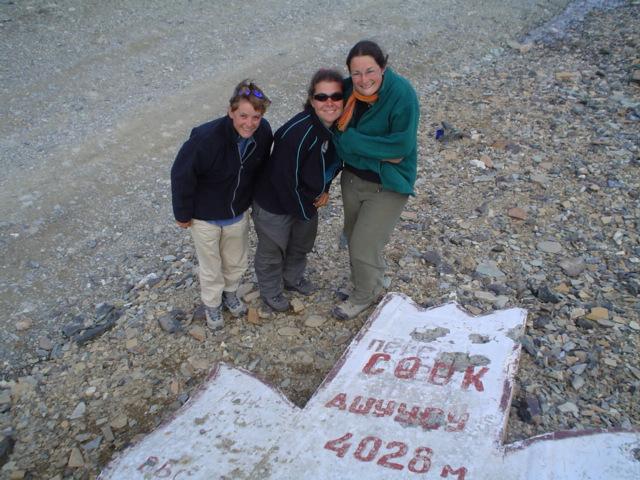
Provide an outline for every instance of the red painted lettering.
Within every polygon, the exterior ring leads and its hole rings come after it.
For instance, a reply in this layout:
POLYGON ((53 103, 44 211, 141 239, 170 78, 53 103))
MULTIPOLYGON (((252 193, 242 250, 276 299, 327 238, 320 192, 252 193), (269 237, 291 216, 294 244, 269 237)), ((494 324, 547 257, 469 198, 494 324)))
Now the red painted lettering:
POLYGON ((455 470, 449 465, 445 465, 443 468, 440 477, 444 478, 448 477, 449 474, 456 475, 457 479, 458 480, 464 480, 467 472, 467 470, 465 467, 461 467, 455 470))
POLYGON ((430 469, 431 463, 431 456, 433 453, 432 449, 425 447, 418 447, 415 451, 414 456, 408 465, 408 470, 414 473, 426 473, 430 469))
POLYGON ((420 416, 420 423, 423 428, 427 430, 437 430, 442 424, 444 420, 444 411, 439 408, 430 407, 426 407, 423 412, 420 416))
POLYGON ((349 408, 349 412, 363 415, 367 415, 370 411, 377 399, 371 397, 367 399, 366 403, 362 404, 362 396, 356 396, 352 402, 349 408))
POLYGON ((375 402, 374 406, 374 410, 373 414, 378 417, 388 416, 392 415, 395 409, 396 401, 388 401, 385 407, 383 409, 383 400, 381 399, 375 402))
POLYGON ((398 378, 405 379, 409 379, 414 377, 421 364, 420 358, 416 357, 408 357, 401 360, 398 364, 393 374, 398 378))
POLYGON ((337 408, 341 410, 345 410, 346 408, 346 393, 341 393, 335 396, 332 400, 331 400, 325 404, 325 407, 329 408, 333 407, 337 408))
POLYGON ((376 437, 369 436, 362 439, 354 453, 354 457, 359 460, 364 462, 368 462, 373 460, 377 455, 382 444, 382 440, 376 437), (368 453, 365 456, 363 453, 368 446, 369 443, 373 443, 368 453))
POLYGON ((446 385, 451 379, 453 375, 454 371, 454 362, 448 363, 436 361, 430 372, 428 381, 435 385, 446 385))
POLYGON ((385 353, 374 353, 371 357, 367 363, 363 368, 363 373, 373 375, 381 373, 385 370, 381 368, 374 369, 378 361, 390 361, 391 356, 385 353))
POLYGON ((418 423, 419 406, 414 406, 409 413, 407 410, 407 407, 405 403, 401 403, 398 408, 397 416, 393 418, 397 422, 402 423, 410 425, 417 425, 418 423))
POLYGON ((482 381, 479 379, 488 371, 488 367, 482 367, 478 373, 474 373, 474 366, 470 366, 466 369, 462 385, 462 389, 468 389, 469 385, 473 383, 476 390, 481 392, 484 391, 484 387, 482 381))
POLYGON ((391 462, 388 460, 395 458, 400 458, 406 455, 408 449, 407 445, 401 442, 395 441, 387 443, 386 448, 389 449, 396 448, 399 450, 387 454, 382 456, 377 462, 377 464, 387 468, 398 470, 401 470, 405 467, 399 463, 391 462))
POLYGON ((336 452, 337 456, 340 458, 344 457, 351 445, 352 444, 346 441, 353 437, 353 434, 347 433, 341 437, 337 439, 331 440, 325 443, 324 448, 336 452))
POLYGON ((455 432, 463 430, 469 418, 469 413, 465 413, 456 418, 454 414, 450 412, 447 416, 447 421, 446 432, 455 432))

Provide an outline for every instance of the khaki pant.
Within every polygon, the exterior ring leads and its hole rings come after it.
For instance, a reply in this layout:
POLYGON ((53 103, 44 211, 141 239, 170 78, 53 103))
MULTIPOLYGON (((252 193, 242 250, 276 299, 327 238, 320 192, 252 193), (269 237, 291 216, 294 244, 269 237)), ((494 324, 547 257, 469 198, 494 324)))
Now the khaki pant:
POLYGON ((194 219, 190 229, 195 246, 199 265, 199 276, 202 300, 205 305, 211 307, 216 307, 220 305, 223 291, 235 292, 238 288, 242 277, 248 266, 248 214, 246 211, 241 221, 229 226, 221 227, 199 220, 194 219))
POLYGON ((408 199, 407 195, 383 189, 382 185, 364 180, 344 169, 341 175, 342 196, 344 208, 344 232, 348 241, 351 269, 351 278, 354 289, 348 300, 357 305, 370 304, 384 289, 383 282, 386 265, 383 255, 383 251, 391 235, 408 199))

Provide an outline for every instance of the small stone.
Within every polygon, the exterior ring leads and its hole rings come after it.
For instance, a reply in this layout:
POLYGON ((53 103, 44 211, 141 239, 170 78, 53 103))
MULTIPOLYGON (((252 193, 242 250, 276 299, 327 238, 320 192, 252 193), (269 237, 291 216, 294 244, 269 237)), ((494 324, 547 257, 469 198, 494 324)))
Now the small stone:
POLYGON ((182 330, 182 324, 177 320, 176 316, 172 311, 162 316, 158 319, 158 323, 163 330, 168 333, 174 333, 182 330))
POLYGON ((480 159, 484 164, 486 167, 487 168, 492 169, 494 168, 494 164, 492 160, 489 156, 485 154, 486 155, 481 155, 480 159))
POLYGON ((616 325, 615 322, 612 321, 607 319, 600 319, 596 320, 597 324, 603 327, 610 328, 614 327, 616 325))
POLYGON ((640 331, 640 325, 639 323, 635 321, 631 321, 628 326, 633 330, 638 331, 640 331))
POLYGON ((38 348, 39 348, 46 351, 51 351, 53 348, 53 342, 48 337, 42 336, 44 337, 39 337, 38 342, 38 348))
POLYGON ((555 79, 559 81, 566 82, 571 82, 575 81, 579 78, 580 74, 578 72, 560 71, 555 73, 555 79))
POLYGON ((294 313, 299 313, 305 310, 305 306, 301 300, 297 298, 294 298, 290 300, 290 302, 291 306, 294 313))
POLYGON ((585 265, 584 261, 580 258, 574 258, 570 259, 566 259, 560 262, 560 266, 566 275, 572 277, 576 277, 582 273, 585 269, 585 265))
POLYGON ((576 325, 582 328, 587 330, 591 330, 595 329, 596 325, 594 322, 585 318, 578 318, 576 321, 576 325))
POLYGON ((586 313, 586 311, 584 309, 580 308, 573 308, 570 312, 570 318, 573 320, 578 319, 576 318, 583 317, 586 313))
POLYGON ((132 338, 125 341, 125 348, 129 350, 136 349, 134 348, 138 347, 138 341, 136 338, 132 338))
POLYGON ((608 320, 609 316, 609 312, 606 308, 602 307, 593 307, 589 313, 586 316, 587 319, 596 321, 601 320, 608 320))
POLYGON ((475 298, 479 300, 488 302, 492 303, 496 300, 496 296, 492 292, 480 291, 474 291, 473 293, 475 298))
POLYGON ((541 410, 539 402, 537 398, 533 395, 527 394, 525 398, 514 404, 517 406, 517 412, 518 416, 523 422, 536 424, 540 423, 541 419, 541 410))
POLYGON ((198 325, 194 325, 190 327, 188 331, 189 335, 198 341, 203 342, 206 338, 206 331, 203 326, 198 325))
POLYGON ((319 315, 310 315, 306 320, 304 324, 306 327, 315 328, 322 326, 326 321, 326 318, 323 317, 319 315))
POLYGON ((31 319, 26 318, 24 319, 19 320, 15 323, 15 327, 17 331, 24 331, 28 330, 32 327, 33 323, 31 319))
POLYGON ((295 336, 300 334, 300 330, 298 328, 292 327, 282 327, 278 329, 278 333, 279 335, 288 337, 289 336, 295 336))
POLYGON ((513 40, 509 40, 508 42, 507 40, 507 45, 511 48, 518 51, 519 53, 524 54, 528 53, 532 48, 533 50, 534 45, 530 43, 522 44, 518 42, 513 40))
POLYGON ((483 170, 487 168, 484 162, 483 162, 479 160, 473 159, 471 160, 470 161, 471 165, 472 165, 483 170))
POLYGON ((110 426, 106 425, 101 428, 101 429, 104 439, 107 442, 112 442, 115 438, 111 429, 110 426))
POLYGON ((583 378, 577 375, 573 377, 572 382, 572 387, 577 391, 584 386, 585 382, 583 378))
POLYGON ((525 220, 527 219, 527 215, 525 211, 522 208, 518 207, 514 207, 509 209, 507 213, 509 217, 520 220, 525 220))
POLYGON ((103 438, 102 436, 98 436, 93 440, 82 445, 83 450, 87 452, 89 452, 99 448, 103 438))
POLYGON ((96 394, 97 388, 94 386, 90 386, 83 392, 83 396, 86 398, 91 398, 96 394))
POLYGON ((195 357, 189 357, 188 361, 192 367, 196 370, 208 370, 211 366, 210 362, 205 358, 195 357))
POLYGON ((576 403, 570 402, 565 402, 565 403, 559 406, 558 405, 558 410, 563 413, 571 413, 575 415, 576 416, 578 416, 579 412, 578 406, 574 404, 576 403))
POLYGON ((261 321, 259 316, 258 309, 254 307, 250 307, 248 310, 247 321, 252 324, 255 325, 261 325, 261 321))
POLYGON ((560 299, 554 292, 550 290, 548 286, 544 285, 539 287, 536 294, 539 300, 545 303, 559 303, 560 299))
POLYGON ((123 428, 127 426, 128 424, 128 418, 126 414, 122 413, 119 413, 110 423, 110 427, 115 430, 118 430, 123 428))
POLYGON ((497 267, 497 264, 493 261, 486 261, 479 264, 476 268, 475 272, 482 276, 493 277, 497 279, 503 279, 507 276, 497 267))
POLYGON ((558 242, 550 241, 542 241, 537 244, 537 249, 543 252, 548 253, 556 254, 562 252, 562 246, 558 242))
POLYGON ((84 466, 84 459, 80 450, 76 447, 74 447, 71 451, 67 465, 72 468, 78 468, 84 466))
POLYGON ((418 221, 419 218, 417 212, 403 211, 401 214, 401 219, 405 221, 418 221))
POLYGON ((275 312, 269 307, 263 305, 258 308, 258 315, 260 319, 271 319, 275 317, 275 312))
POLYGON ((79 402, 72 413, 71 414, 68 418, 71 420, 77 419, 85 415, 86 409, 86 404, 83 402, 79 402))

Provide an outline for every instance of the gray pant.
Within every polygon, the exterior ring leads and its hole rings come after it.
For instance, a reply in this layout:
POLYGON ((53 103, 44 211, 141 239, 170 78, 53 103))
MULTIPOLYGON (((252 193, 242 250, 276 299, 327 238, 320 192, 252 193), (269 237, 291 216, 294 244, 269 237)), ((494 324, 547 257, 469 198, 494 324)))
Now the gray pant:
POLYGON ((258 240, 254 262, 256 274, 261 295, 267 297, 272 297, 282 293, 284 285, 295 285, 299 283, 303 276, 307 261, 306 256, 312 249, 316 238, 318 223, 318 215, 307 221, 299 219, 290 215, 280 215, 271 213, 263 209, 254 202, 252 208, 252 216, 258 240))
POLYGON ((351 279, 355 289, 348 299, 353 303, 359 305, 371 303, 384 289, 383 282, 386 265, 383 255, 383 251, 400 216, 408 199, 408 195, 386 190, 379 184, 363 180, 347 170, 343 170, 341 176, 342 197, 344 208, 344 232, 348 241, 351 269, 351 279))

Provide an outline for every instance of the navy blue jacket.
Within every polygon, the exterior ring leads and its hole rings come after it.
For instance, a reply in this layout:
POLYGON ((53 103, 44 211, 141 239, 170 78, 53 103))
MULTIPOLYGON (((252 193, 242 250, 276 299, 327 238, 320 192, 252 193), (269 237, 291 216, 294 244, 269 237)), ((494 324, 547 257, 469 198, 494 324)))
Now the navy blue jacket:
POLYGON ((207 220, 223 220, 235 217, 246 211, 251 204, 256 176, 260 166, 269 156, 273 137, 270 125, 264 118, 260 123, 241 159, 237 141, 239 136, 235 130, 231 118, 225 116, 196 127, 178 153, 171 170, 172 203, 175 219, 184 223, 192 219, 207 220))
POLYGON ((320 194, 329 190, 330 184, 343 166, 336 155, 331 131, 325 127, 311 108, 307 108, 302 112, 297 114, 275 132, 273 150, 269 159, 264 165, 262 173, 257 183, 254 198, 260 207, 272 213, 292 215, 304 220, 312 218, 318 212, 313 203, 320 194))

